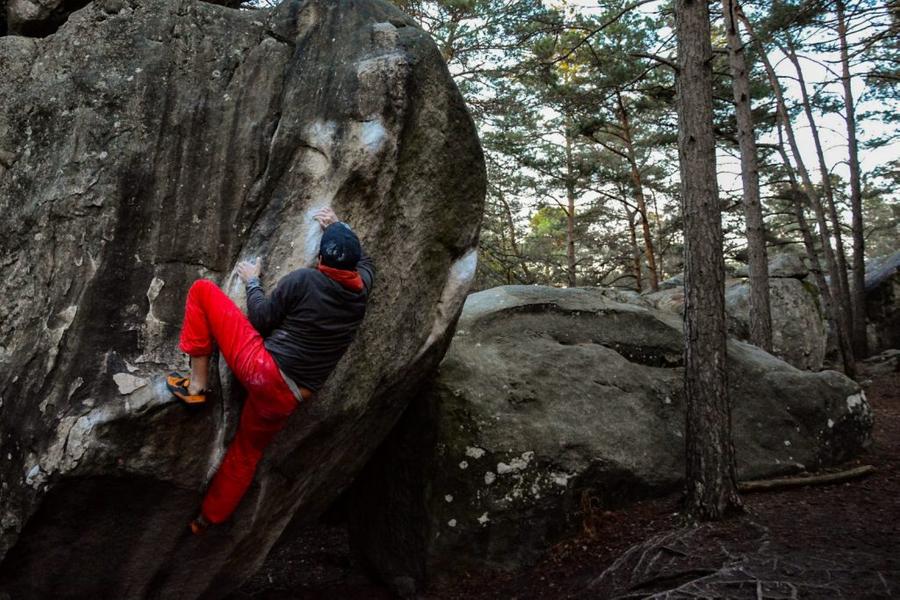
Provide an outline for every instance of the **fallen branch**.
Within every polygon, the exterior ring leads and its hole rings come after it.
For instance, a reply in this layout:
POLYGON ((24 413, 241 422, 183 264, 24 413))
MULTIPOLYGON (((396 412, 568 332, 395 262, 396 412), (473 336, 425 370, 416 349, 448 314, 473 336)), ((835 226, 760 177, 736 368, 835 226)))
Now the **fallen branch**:
POLYGON ((845 481, 865 476, 876 471, 875 467, 871 465, 864 465, 847 470, 833 473, 795 477, 790 477, 742 482, 738 484, 739 491, 744 493, 749 492, 765 491, 813 485, 827 484, 845 481))

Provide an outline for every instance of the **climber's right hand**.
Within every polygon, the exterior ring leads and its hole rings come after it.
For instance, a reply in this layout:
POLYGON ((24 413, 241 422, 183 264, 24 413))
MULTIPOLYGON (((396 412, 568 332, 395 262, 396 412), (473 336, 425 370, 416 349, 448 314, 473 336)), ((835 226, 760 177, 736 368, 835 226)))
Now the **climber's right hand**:
POLYGON ((329 207, 324 207, 315 213, 314 218, 320 225, 323 230, 333 223, 340 222, 334 210, 329 207))

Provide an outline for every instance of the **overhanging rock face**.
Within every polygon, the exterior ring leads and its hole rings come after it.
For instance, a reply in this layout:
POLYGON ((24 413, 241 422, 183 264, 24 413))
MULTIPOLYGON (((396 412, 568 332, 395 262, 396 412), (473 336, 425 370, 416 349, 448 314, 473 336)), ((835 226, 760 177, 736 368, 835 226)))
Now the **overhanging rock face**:
POLYGON ((199 2, 158 0, 94 1, 47 38, 0 37, 0 293, 0 561, 0 589, 16 597, 180 598, 221 597, 257 568, 285 525, 298 513, 313 518, 341 492, 392 426, 415 390, 441 358, 471 279, 485 184, 483 158, 472 122, 432 40, 387 2, 286 1, 273 11, 238 11, 199 2), (313 260, 320 232, 311 214, 326 205, 355 227, 378 269, 368 315, 356 340, 317 400, 301 407, 269 452, 232 523, 196 540, 184 532, 239 417, 238 393, 224 376, 218 398, 198 412, 189 412, 166 394, 161 375, 186 365, 176 346, 185 294, 191 281, 201 276, 217 280, 239 303, 244 297, 232 270, 243 257, 262 256, 267 284, 313 260))

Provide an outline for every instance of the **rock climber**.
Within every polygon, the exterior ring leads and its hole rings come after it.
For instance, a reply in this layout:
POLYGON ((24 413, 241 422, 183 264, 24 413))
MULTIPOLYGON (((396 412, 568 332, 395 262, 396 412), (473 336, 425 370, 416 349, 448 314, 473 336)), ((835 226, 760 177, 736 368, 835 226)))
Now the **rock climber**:
POLYGON ((281 430, 300 401, 307 401, 316 394, 350 344, 363 319, 374 276, 373 261, 363 252, 358 238, 349 226, 339 220, 331 208, 323 208, 313 216, 323 230, 316 268, 300 268, 283 277, 267 298, 260 282, 261 268, 260 261, 239 263, 236 272, 245 285, 247 297, 247 317, 219 287, 209 280, 197 280, 188 292, 179 348, 190 356, 191 373, 189 378, 172 372, 167 378, 167 386, 176 397, 189 404, 205 403, 208 392, 208 369, 214 341, 232 372, 248 392, 237 431, 204 497, 199 515, 189 524, 193 534, 202 534, 209 525, 223 523, 234 511, 251 483, 259 460, 277 432, 281 430))

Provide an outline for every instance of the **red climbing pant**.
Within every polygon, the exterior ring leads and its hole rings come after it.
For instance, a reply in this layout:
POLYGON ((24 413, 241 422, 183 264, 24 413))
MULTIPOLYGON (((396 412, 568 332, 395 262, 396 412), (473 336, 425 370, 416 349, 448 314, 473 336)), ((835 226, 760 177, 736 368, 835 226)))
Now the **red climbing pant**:
POLYGON ((191 356, 207 356, 211 354, 214 341, 234 374, 248 392, 236 435, 229 446, 204 498, 201 511, 204 518, 212 523, 222 523, 232 514, 251 483, 259 460, 277 432, 283 429, 289 416, 297 406, 297 400, 285 381, 276 363, 264 346, 263 339, 240 309, 210 280, 198 280, 191 287, 187 297, 184 322, 180 342, 181 349, 191 356))

